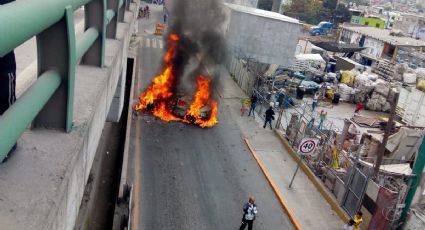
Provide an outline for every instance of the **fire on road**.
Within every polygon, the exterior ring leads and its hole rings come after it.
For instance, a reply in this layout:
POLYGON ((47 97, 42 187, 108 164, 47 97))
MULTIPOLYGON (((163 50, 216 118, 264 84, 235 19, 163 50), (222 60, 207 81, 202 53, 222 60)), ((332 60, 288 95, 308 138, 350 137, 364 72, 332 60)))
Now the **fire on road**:
POLYGON ((175 98, 176 79, 176 75, 179 72, 175 70, 178 66, 175 63, 175 58, 179 56, 177 52, 179 51, 178 46, 180 38, 177 34, 171 34, 168 39, 168 50, 164 56, 163 61, 163 65, 164 65, 162 73, 155 77, 152 81, 151 85, 139 97, 139 103, 135 107, 136 110, 148 110, 153 112, 153 115, 165 121, 181 121, 187 123, 192 123, 198 125, 203 128, 214 126, 218 121, 217 118, 218 106, 216 101, 211 98, 211 79, 200 74, 197 77, 197 87, 190 105, 184 115, 180 117, 172 112, 176 106, 182 106, 177 103, 187 103, 186 101, 180 100, 175 98), (205 111, 209 111, 206 117, 204 110, 205 111))

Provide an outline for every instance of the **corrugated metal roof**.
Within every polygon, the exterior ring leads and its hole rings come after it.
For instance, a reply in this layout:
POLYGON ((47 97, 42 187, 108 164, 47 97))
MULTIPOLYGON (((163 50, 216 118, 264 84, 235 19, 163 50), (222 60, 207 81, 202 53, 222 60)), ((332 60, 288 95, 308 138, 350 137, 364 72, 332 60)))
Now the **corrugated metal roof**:
POLYGON ((412 46, 416 47, 425 46, 425 41, 421 40, 419 40, 409 37, 405 37, 391 36, 390 34, 391 30, 385 30, 372 27, 342 25, 341 28, 354 32, 365 35, 369 37, 377 39, 395 46, 412 46))
POLYGON ((300 24, 299 20, 274 12, 259 9, 245 6, 227 3, 222 3, 231 9, 236 11, 254 15, 267 18, 274 19, 282 21, 300 24))

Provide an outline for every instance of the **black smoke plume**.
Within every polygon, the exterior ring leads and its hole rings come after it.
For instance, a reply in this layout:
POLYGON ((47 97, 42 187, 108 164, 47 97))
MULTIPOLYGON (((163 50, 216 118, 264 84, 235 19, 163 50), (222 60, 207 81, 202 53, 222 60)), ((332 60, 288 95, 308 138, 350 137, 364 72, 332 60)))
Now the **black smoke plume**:
POLYGON ((186 82, 193 82, 193 79, 199 74, 207 75, 212 78, 217 78, 219 74, 216 67, 224 63, 226 58, 226 43, 223 34, 222 26, 225 21, 226 17, 221 0, 168 0, 173 2, 169 10, 169 27, 167 31, 167 36, 172 33, 179 35, 180 40, 174 62, 176 66, 176 78, 181 86, 185 87, 186 82))

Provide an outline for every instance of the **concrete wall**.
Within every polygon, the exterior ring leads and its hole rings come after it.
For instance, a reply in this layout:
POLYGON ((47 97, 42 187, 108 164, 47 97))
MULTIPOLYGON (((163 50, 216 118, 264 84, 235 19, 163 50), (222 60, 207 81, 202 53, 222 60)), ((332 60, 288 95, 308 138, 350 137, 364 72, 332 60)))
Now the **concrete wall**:
POLYGON ((126 12, 125 23, 118 23, 117 39, 107 39, 105 54, 105 67, 101 68, 90 66, 79 65, 76 69, 73 128, 70 133, 55 130, 35 129, 27 130, 18 141, 18 147, 8 161, 0 166, 0 229, 39 230, 72 230, 74 226, 83 195, 84 187, 88 179, 90 171, 98 144, 108 113, 115 119, 119 119, 121 99, 117 99, 117 105, 112 106, 114 98, 119 98, 121 90, 117 90, 117 85, 124 85, 124 76, 120 81, 120 75, 125 76, 127 56, 128 43, 134 26, 137 5, 131 4, 132 12, 126 12), (110 110, 116 107, 116 111, 110 110))
MULTIPOLYGON (((278 19, 272 18, 265 16, 260 16, 263 12, 262 10, 256 9, 257 15, 235 10, 227 8, 228 20, 225 26, 225 35, 229 48, 233 56, 241 58, 253 58, 262 63, 274 64, 278 64, 286 66, 290 66, 293 62, 296 48, 298 42, 298 38, 302 29, 302 25, 298 23, 288 22, 278 19)), ((272 13, 273 16, 279 17, 277 13, 272 13)), ((272 12, 264 13, 267 15, 272 12)))

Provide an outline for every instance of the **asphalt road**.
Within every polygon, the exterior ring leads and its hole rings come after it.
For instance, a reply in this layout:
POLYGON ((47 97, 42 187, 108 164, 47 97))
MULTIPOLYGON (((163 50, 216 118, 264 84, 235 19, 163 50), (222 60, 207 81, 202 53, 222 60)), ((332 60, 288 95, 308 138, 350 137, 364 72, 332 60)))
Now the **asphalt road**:
MULTIPOLYGON (((259 212, 254 225, 254 229, 272 230, 277 229, 293 229, 289 220, 242 139, 242 133, 224 103, 219 103, 219 125, 209 129, 202 129, 196 126, 179 123, 168 123, 161 121, 146 113, 133 118, 130 149, 130 176, 133 180, 134 188, 134 206, 133 229, 147 230, 164 229, 188 230, 195 229, 212 229, 217 230, 238 229, 242 215, 242 206, 250 195, 256 196, 259 212)), ((139 51, 139 65, 138 78, 136 82, 136 91, 142 92, 159 70, 164 45, 162 38, 144 34, 139 51)), ((160 10, 156 16, 153 9, 152 16, 161 17, 160 10)), ((143 22, 142 26, 149 26, 148 22, 143 22)))

